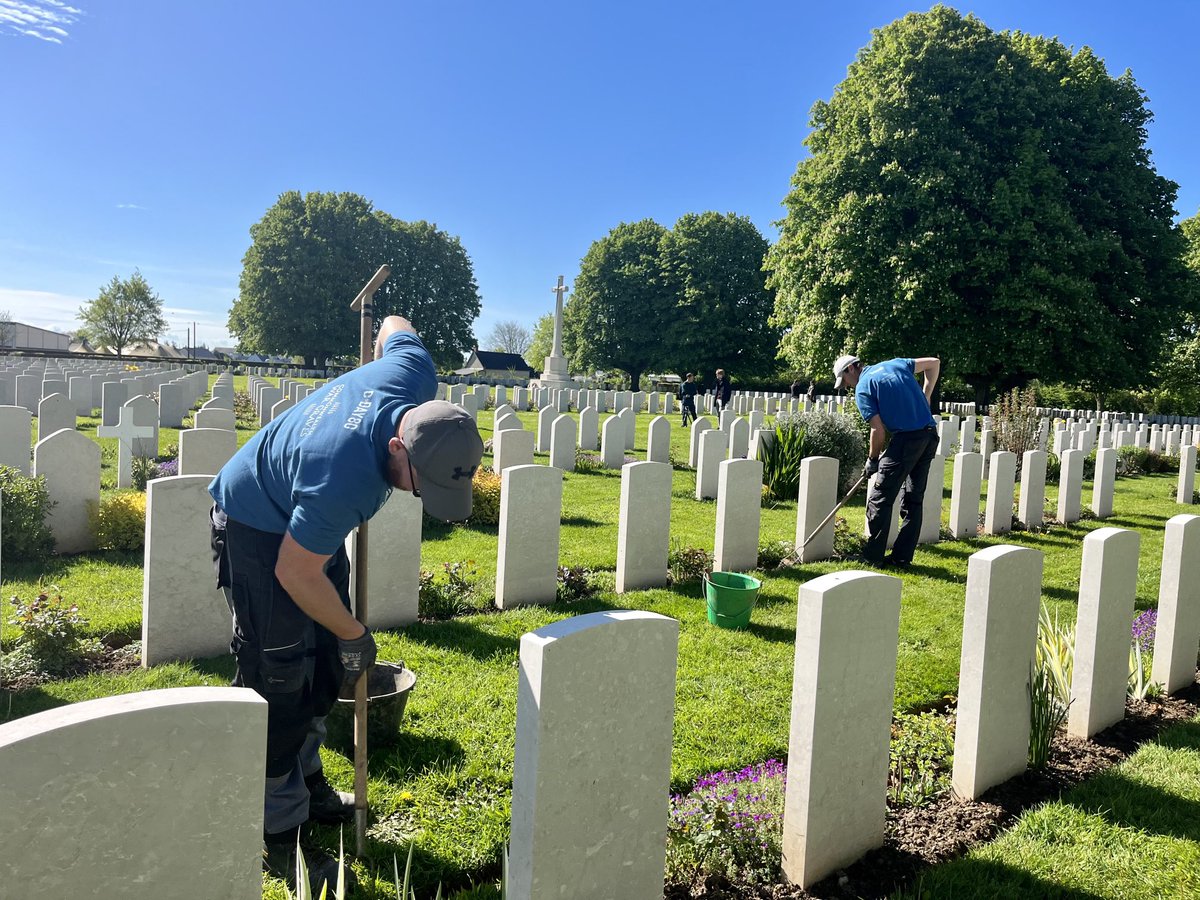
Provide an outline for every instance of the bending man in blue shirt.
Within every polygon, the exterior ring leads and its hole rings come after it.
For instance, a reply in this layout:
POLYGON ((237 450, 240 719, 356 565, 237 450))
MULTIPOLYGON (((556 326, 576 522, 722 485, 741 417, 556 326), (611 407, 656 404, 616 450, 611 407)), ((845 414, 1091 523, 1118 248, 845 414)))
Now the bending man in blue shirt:
MULTIPOLYGON (((267 871, 292 882, 299 829, 307 822, 346 822, 353 817, 353 795, 335 791, 324 777, 318 750, 325 737, 324 719, 341 691, 348 691, 375 661, 376 649, 371 632, 350 613, 349 563, 343 543, 352 529, 374 516, 395 488, 420 496, 429 515, 448 521, 467 519, 472 509, 472 478, 484 451, 474 418, 460 407, 436 399, 435 369, 429 354, 407 319, 393 315, 383 320, 375 346, 375 360, 330 382, 256 432, 212 481, 212 544, 219 586, 224 590, 233 618, 232 651, 238 661, 234 685, 255 689, 268 703, 266 786, 264 826, 267 871)), ((315 893, 324 880, 336 884, 338 863, 323 854, 308 850, 306 857, 315 893)))
POLYGON ((894 502, 901 491, 901 527, 893 545, 889 563, 903 567, 911 563, 921 529, 923 504, 930 463, 937 450, 938 437, 930 406, 932 393, 940 372, 940 361, 936 358, 900 358, 866 366, 855 356, 840 356, 833 367, 837 389, 844 384, 853 389, 855 401, 863 418, 870 426, 870 444, 864 472, 868 479, 877 472, 880 476, 869 493, 866 510, 868 537, 863 553, 867 562, 877 565, 883 564, 894 502), (924 375, 922 388, 915 379, 918 373, 924 375), (893 435, 884 450, 887 432, 893 435))

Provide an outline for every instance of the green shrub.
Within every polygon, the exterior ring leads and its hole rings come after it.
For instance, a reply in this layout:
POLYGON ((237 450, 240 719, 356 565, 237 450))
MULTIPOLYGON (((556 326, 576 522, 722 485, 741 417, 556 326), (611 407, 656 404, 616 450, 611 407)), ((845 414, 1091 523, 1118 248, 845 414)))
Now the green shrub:
POLYGON ((488 605, 479 595, 476 589, 478 574, 473 561, 442 563, 442 572, 438 575, 426 570, 421 570, 419 578, 419 615, 422 619, 441 620, 483 611, 488 605))
POLYGON ((100 498, 99 506, 89 507, 90 525, 99 550, 138 550, 144 546, 146 505, 145 493, 123 492, 100 498))
POLYGON ((1010 393, 1000 396, 992 406, 993 426, 996 450, 1014 452, 1019 465, 1025 452, 1037 448, 1041 416, 1036 409, 1036 392, 1031 386, 1023 392, 1015 387, 1010 393))
POLYGON ((763 464, 763 485, 765 497, 774 500, 794 499, 797 493, 802 461, 806 454, 805 431, 797 424, 786 422, 777 425, 773 437, 762 443, 760 454, 763 464))
POLYGON ((673 584, 680 584, 700 579, 707 573, 712 571, 712 558, 710 554, 701 548, 689 547, 682 547, 677 538, 673 539, 671 549, 668 556, 669 581, 673 584))
MULTIPOLYGON (((853 403, 848 403, 846 411, 842 414, 817 411, 795 414, 784 413, 776 417, 776 444, 783 440, 791 442, 787 450, 789 466, 797 450, 804 456, 825 456, 839 460, 839 494, 844 494, 857 479, 866 458, 867 444, 861 428, 854 420, 862 421, 853 403)), ((799 479, 799 463, 796 461, 794 471, 796 482, 789 489, 793 496, 799 479)), ((764 462, 764 480, 766 480, 766 462, 764 462)), ((780 469, 785 465, 779 462, 780 469)))
POLYGON ((501 475, 481 466, 476 469, 472 484, 473 506, 470 520, 473 524, 498 525, 500 513, 501 475))
POLYGON ((258 429, 258 417, 254 407, 253 399, 247 391, 236 391, 234 397, 234 405, 235 421, 237 426, 254 430, 258 429))
POLYGON ((27 602, 16 596, 9 601, 17 610, 8 623, 20 627, 22 632, 14 652, 30 661, 37 671, 50 675, 68 674, 97 649, 95 641, 84 639, 87 621, 73 604, 68 606, 55 586, 50 586, 41 592, 34 600, 27 602))
POLYGON ((796 550, 793 542, 778 540, 771 540, 760 543, 758 551, 757 567, 763 569, 773 569, 778 567, 782 561, 792 556, 796 550))
POLYGON ((157 477, 157 465, 153 459, 148 457, 133 456, 131 460, 131 473, 133 488, 141 492, 145 492, 148 481, 157 477))
POLYGON ((24 475, 16 467, 0 466, 0 496, 3 507, 0 519, 0 535, 5 561, 43 562, 54 550, 54 538, 45 518, 55 504, 50 500, 43 476, 32 478, 24 475))
POLYGON ((898 714, 893 721, 888 784, 888 798, 892 803, 902 806, 920 806, 950 789, 954 746, 954 720, 929 712, 917 714, 898 714))
POLYGON ((572 603, 590 596, 596 591, 592 583, 590 570, 580 566, 560 566, 557 570, 556 600, 560 603, 572 603))

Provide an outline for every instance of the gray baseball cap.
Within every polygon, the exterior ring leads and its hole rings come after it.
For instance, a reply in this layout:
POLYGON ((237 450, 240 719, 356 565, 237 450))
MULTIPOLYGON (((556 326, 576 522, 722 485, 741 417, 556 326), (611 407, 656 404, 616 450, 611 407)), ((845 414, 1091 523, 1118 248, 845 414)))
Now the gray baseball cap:
POLYGON ((473 417, 463 408, 445 401, 434 400, 420 404, 406 414, 400 438, 420 479, 419 490, 425 511, 435 518, 445 521, 461 521, 469 518, 472 510, 472 479, 484 453, 484 446, 473 417))

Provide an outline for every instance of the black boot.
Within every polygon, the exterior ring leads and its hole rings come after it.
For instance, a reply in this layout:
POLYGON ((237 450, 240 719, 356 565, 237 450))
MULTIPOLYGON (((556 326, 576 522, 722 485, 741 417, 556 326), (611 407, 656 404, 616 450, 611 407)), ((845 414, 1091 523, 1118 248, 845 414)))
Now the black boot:
POLYGON ((324 824, 343 824, 353 821, 355 812, 354 795, 350 793, 337 791, 330 785, 325 777, 322 769, 304 778, 310 794, 309 805, 309 820, 324 824))
MULTIPOLYGON (((297 847, 300 828, 296 827, 277 834, 264 834, 264 867, 270 875, 284 880, 291 891, 296 891, 297 847)), ((323 886, 328 884, 328 896, 332 896, 337 886, 339 873, 339 862, 320 849, 303 843, 299 846, 303 855, 312 895, 319 898, 323 886)), ((357 879, 348 862, 343 864, 343 883, 347 893, 357 887, 357 879)))

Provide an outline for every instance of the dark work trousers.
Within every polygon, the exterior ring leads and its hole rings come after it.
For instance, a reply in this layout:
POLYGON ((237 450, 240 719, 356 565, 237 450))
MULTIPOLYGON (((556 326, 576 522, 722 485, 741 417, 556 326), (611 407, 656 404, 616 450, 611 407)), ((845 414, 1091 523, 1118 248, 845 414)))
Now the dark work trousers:
MULTIPOLYGON (((283 535, 264 532, 228 518, 216 506, 211 513, 211 542, 218 585, 224 591, 233 619, 231 650, 238 663, 233 685, 255 689, 268 703, 265 817, 263 830, 272 835, 301 824, 308 819, 308 792, 303 779, 321 769, 318 749, 325 737, 324 720, 336 700, 344 672, 338 653, 336 636, 304 614, 283 588, 274 574, 283 535)), ((348 610, 350 566, 344 547, 329 559, 325 571, 348 610)))
POLYGON ((681 400, 682 426, 686 427, 690 421, 696 420, 695 396, 684 395, 681 400))
POLYGON ((892 551, 892 560, 903 563, 911 563, 921 530, 924 493, 927 485, 929 467, 938 445, 937 431, 932 425, 922 430, 895 433, 880 459, 879 474, 866 506, 868 538, 862 555, 871 563, 881 563, 884 557, 896 495, 901 494, 901 523, 892 551))

